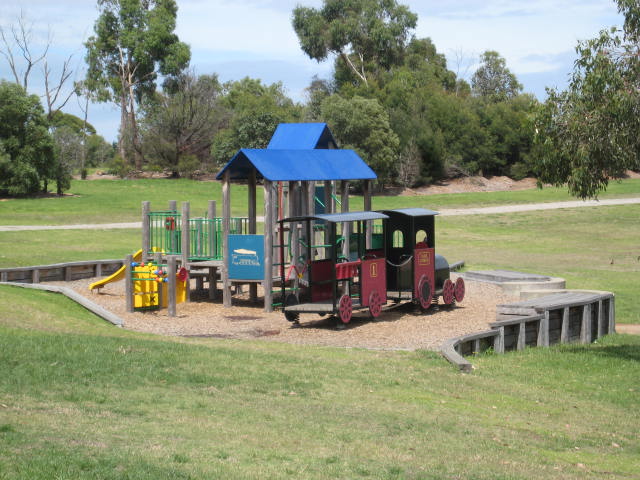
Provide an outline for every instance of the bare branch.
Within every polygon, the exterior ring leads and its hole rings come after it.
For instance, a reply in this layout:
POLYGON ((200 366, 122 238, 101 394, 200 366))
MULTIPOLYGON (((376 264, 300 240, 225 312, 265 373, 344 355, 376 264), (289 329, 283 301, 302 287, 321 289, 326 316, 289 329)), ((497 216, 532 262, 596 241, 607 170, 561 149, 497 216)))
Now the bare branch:
POLYGON ((9 43, 4 31, 1 27, 0 30, 0 35, 2 39, 3 48, 0 48, 0 52, 5 58, 14 76, 16 82, 26 90, 28 89, 29 77, 34 66, 41 62, 46 58, 51 42, 51 33, 49 30, 47 41, 43 52, 38 56, 33 55, 30 48, 32 30, 31 25, 27 24, 26 17, 22 11, 16 23, 10 27, 13 43, 9 43), (16 60, 14 50, 24 59, 26 65, 23 72, 19 72, 18 62, 16 60))
POLYGON ((364 67, 362 67, 362 74, 353 63, 349 57, 350 56, 343 51, 341 53, 340 51, 340 56, 354 73, 358 76, 357 77, 361 79, 366 86, 368 84, 366 76, 364 74, 364 67))

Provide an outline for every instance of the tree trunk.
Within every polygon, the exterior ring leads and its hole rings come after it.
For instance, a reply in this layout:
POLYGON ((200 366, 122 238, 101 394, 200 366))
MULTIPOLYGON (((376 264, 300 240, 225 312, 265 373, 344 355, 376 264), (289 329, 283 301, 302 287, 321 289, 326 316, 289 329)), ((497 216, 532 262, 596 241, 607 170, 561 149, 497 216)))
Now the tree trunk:
POLYGON ((126 145, 125 147, 127 127, 127 107, 126 98, 124 92, 121 95, 121 119, 120 130, 118 140, 118 151, 120 156, 127 165, 126 145))

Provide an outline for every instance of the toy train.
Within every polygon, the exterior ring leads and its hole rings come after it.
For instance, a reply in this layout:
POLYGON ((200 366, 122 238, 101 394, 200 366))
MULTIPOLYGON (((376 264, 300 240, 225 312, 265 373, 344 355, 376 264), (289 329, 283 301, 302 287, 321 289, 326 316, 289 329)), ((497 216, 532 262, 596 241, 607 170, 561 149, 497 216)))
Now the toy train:
POLYGON ((280 242, 280 258, 297 259, 288 269, 280 262, 282 309, 287 320, 298 323, 300 313, 332 314, 345 324, 349 322, 354 311, 368 310, 371 317, 378 317, 388 300, 395 302, 412 301, 426 311, 440 296, 446 306, 464 300, 465 286, 462 277, 452 283, 448 261, 435 253, 435 217, 439 212, 418 208, 325 214, 288 218, 279 221, 280 232, 289 231, 289 243, 280 242))

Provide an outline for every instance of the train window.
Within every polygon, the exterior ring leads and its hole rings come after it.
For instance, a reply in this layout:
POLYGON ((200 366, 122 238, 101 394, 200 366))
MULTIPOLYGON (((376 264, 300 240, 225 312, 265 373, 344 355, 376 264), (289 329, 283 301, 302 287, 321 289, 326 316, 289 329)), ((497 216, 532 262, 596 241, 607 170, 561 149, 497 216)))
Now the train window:
POLYGON ((404 236, 402 231, 401 230, 397 230, 393 232, 392 243, 393 248, 404 248, 405 244, 404 243, 404 236))
POLYGON ((429 244, 427 235, 425 231, 423 230, 419 230, 416 234, 416 238, 415 240, 416 244, 423 242, 427 245, 429 244))

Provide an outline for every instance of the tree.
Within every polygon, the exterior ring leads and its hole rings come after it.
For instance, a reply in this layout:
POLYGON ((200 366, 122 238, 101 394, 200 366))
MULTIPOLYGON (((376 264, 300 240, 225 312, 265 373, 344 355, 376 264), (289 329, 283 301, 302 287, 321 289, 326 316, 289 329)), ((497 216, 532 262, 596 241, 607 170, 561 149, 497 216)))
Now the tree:
POLYGON ((85 45, 87 49, 86 58, 88 66, 86 85, 95 94, 100 102, 112 101, 119 104, 121 115, 120 133, 118 141, 118 149, 121 157, 128 160, 133 152, 136 169, 143 167, 136 120, 136 107, 141 100, 154 92, 159 74, 167 76, 176 75, 186 68, 190 59, 190 48, 180 41, 174 31, 176 26, 177 6, 175 0, 97 0, 100 13, 94 27, 95 35, 91 36, 85 45))
POLYGON ((571 194, 583 198, 590 198, 605 190, 610 178, 620 178, 627 169, 640 170, 640 140, 637 134, 640 129, 640 118, 638 114, 640 107, 640 18, 640 5, 634 0, 617 0, 619 12, 626 16, 622 32, 616 28, 601 31, 597 38, 580 42, 576 49, 578 56, 570 83, 566 91, 548 90, 548 99, 542 106, 536 120, 536 137, 537 157, 535 168, 541 182, 557 185, 567 184, 571 194))
POLYGON ((474 74, 471 81, 472 91, 474 95, 485 98, 493 102, 502 101, 515 97, 522 91, 522 85, 518 82, 516 77, 506 66, 506 61, 496 51, 485 51, 480 57, 480 65, 474 74))
POLYGON ((47 190, 47 180, 57 180, 59 193, 66 188, 68 179, 55 162, 53 141, 48 131, 48 123, 39 99, 36 95, 29 95, 20 85, 2 80, 0 84, 0 194, 18 196, 32 195, 47 190))
POLYGON ((330 127, 341 147, 354 149, 363 159, 378 175, 380 185, 390 179, 393 174, 399 151, 399 141, 397 136, 391 128, 388 114, 377 100, 364 98, 357 96, 347 100, 339 95, 334 95, 325 99, 322 105, 322 115, 330 127))
POLYGON ((210 148, 214 138, 227 116, 227 112, 220 102, 221 87, 216 75, 204 75, 197 77, 191 72, 179 76, 167 89, 166 93, 157 94, 154 100, 147 106, 142 124, 144 149, 158 166, 171 169, 173 177, 179 176, 185 155, 199 163, 206 163, 211 159, 210 148))
POLYGON ((222 104, 230 113, 225 124, 214 140, 211 150, 212 155, 217 165, 222 165, 232 158, 240 148, 265 148, 279 123, 286 122, 301 121, 303 110, 301 106, 296 104, 286 95, 282 84, 263 85, 260 80, 247 77, 239 81, 226 82, 223 86, 222 104))
POLYGON ((41 52, 35 54, 32 50, 32 25, 28 23, 25 15, 21 14, 17 21, 9 27, 10 34, 0 27, 0 53, 5 59, 14 77, 15 83, 19 84, 27 91, 33 68, 42 63, 44 80, 47 115, 49 120, 65 106, 74 93, 73 89, 65 90, 65 85, 73 73, 71 66, 72 55, 68 56, 64 61, 57 80, 53 80, 53 71, 48 62, 48 52, 52 42, 52 35, 49 31, 46 43, 41 52))
POLYGON ((337 55, 339 60, 359 82, 367 84, 369 75, 379 69, 388 69, 393 65, 398 64, 409 39, 411 30, 415 28, 418 17, 404 5, 400 5, 394 0, 324 0, 322 9, 297 6, 293 12, 293 25, 303 51, 311 58, 320 62, 326 60, 331 53, 337 55))

